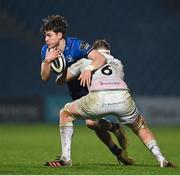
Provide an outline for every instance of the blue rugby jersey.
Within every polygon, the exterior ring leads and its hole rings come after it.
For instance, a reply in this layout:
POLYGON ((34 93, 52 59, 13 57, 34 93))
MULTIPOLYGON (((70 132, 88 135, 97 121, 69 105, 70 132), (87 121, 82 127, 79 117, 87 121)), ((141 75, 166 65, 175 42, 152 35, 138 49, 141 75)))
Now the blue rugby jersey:
MULTIPOLYGON (((82 58, 86 58, 89 53, 92 49, 92 47, 87 43, 83 41, 76 38, 68 37, 66 37, 65 40, 66 41, 65 48, 63 53, 65 57, 67 64, 68 67, 78 60, 82 58)), ((48 47, 46 44, 42 47, 41 52, 42 61, 43 60, 45 60, 46 54, 48 47)))
MULTIPOLYGON (((63 53, 65 57, 67 65, 67 67, 68 67, 74 63, 78 60, 82 58, 86 58, 88 54, 89 54, 91 50, 92 52, 92 48, 89 44, 84 41, 80 40, 76 38, 70 37, 66 37, 65 40, 66 41, 65 48, 63 53)), ((67 83, 69 89, 70 95, 73 100, 79 99, 80 98, 88 93, 88 89, 85 87, 80 86, 80 82, 78 80, 74 80, 72 81, 67 83)), ((46 54, 48 47, 46 44, 42 47, 41 51, 41 55, 42 61, 45 60, 46 54)))

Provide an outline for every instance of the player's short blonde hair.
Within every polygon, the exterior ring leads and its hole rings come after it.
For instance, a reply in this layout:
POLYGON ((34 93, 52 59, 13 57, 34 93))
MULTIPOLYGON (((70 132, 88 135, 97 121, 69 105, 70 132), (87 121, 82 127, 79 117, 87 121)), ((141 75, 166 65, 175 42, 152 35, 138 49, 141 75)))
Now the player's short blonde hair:
POLYGON ((102 40, 96 40, 93 44, 93 48, 96 49, 103 49, 110 50, 110 46, 108 42, 104 39, 102 40))

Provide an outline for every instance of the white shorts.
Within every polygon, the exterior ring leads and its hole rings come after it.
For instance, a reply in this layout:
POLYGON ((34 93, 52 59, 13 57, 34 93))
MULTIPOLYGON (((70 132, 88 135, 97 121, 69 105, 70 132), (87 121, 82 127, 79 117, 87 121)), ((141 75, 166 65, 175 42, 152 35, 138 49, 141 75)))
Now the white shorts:
MULTIPOLYGON (((74 103, 76 103, 78 110, 77 110, 80 115, 85 119, 90 118, 93 120, 99 119, 104 117, 107 115, 112 115, 116 117, 117 117, 121 124, 130 124, 134 122, 137 117, 139 113, 133 100, 130 94, 127 90, 107 90, 105 91, 95 91, 91 92, 87 95, 73 102, 74 103)), ((75 116, 73 117, 79 118, 79 116, 75 116)))

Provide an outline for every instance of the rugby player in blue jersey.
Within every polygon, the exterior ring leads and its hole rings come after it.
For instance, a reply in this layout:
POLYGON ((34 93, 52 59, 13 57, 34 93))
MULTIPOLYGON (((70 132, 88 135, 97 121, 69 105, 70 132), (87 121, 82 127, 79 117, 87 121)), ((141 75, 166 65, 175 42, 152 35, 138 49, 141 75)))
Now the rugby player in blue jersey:
MULTIPOLYGON (((41 77, 43 81, 47 81, 51 75, 51 62, 55 60, 58 56, 59 57, 61 52, 64 54, 68 67, 77 61, 82 58, 87 58, 93 61, 89 67, 80 75, 79 80, 75 80, 68 83, 70 94, 73 100, 77 99, 87 94, 88 92, 87 88, 90 84, 92 71, 96 70, 104 65, 106 61, 103 55, 102 55, 94 49, 86 42, 76 38, 66 36, 67 23, 63 16, 56 15, 51 15, 44 19, 43 18, 43 23, 41 27, 41 31, 45 36, 45 40, 46 44, 42 47, 41 54, 42 58, 41 71, 41 77)), ((120 127, 108 121, 104 122, 112 127, 111 131, 116 135, 122 137, 123 135, 125 142, 122 147, 126 147, 126 139, 121 132, 120 127)), ((73 125, 71 122, 68 126, 64 127, 60 126, 60 131, 62 135, 64 128, 68 128, 68 134, 69 132, 71 137, 73 133, 73 125)), ((62 153, 67 151, 63 151, 64 146, 67 141, 63 137, 61 134, 62 153)), ((116 146, 112 147, 109 147, 112 152, 117 155, 119 148, 116 146)), ((98 128, 99 129, 95 128, 96 122, 87 122, 91 124, 91 128, 95 129, 100 130, 100 125, 98 122, 98 128)), ((58 162, 49 162, 49 166, 63 166, 58 162)))
POLYGON ((46 44, 42 47, 42 55, 43 61, 41 65, 41 74, 42 80, 46 81, 50 78, 51 72, 51 62, 55 60, 56 58, 60 57, 60 55, 61 51, 64 55, 67 62, 67 66, 69 66, 78 60, 85 57, 86 58, 90 59, 93 61, 89 68, 82 73, 80 77, 80 84, 84 86, 86 85, 89 86, 91 78, 92 72, 92 71, 96 70, 104 65, 106 61, 105 60, 104 56, 103 56, 95 50, 87 43, 83 41, 76 38, 70 37, 66 37, 67 22, 66 21, 63 16, 55 15, 51 15, 44 19, 43 20, 44 23, 41 27, 41 31, 45 36, 45 40, 46 44))

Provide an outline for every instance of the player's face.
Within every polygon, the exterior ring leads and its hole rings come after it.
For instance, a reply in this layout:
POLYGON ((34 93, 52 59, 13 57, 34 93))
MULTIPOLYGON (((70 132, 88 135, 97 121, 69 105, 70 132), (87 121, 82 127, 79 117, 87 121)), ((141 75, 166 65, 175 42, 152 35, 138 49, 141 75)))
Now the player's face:
POLYGON ((56 33, 52 31, 46 31, 45 34, 45 41, 48 46, 49 49, 56 47, 59 45, 59 42, 62 37, 61 33, 56 33))

